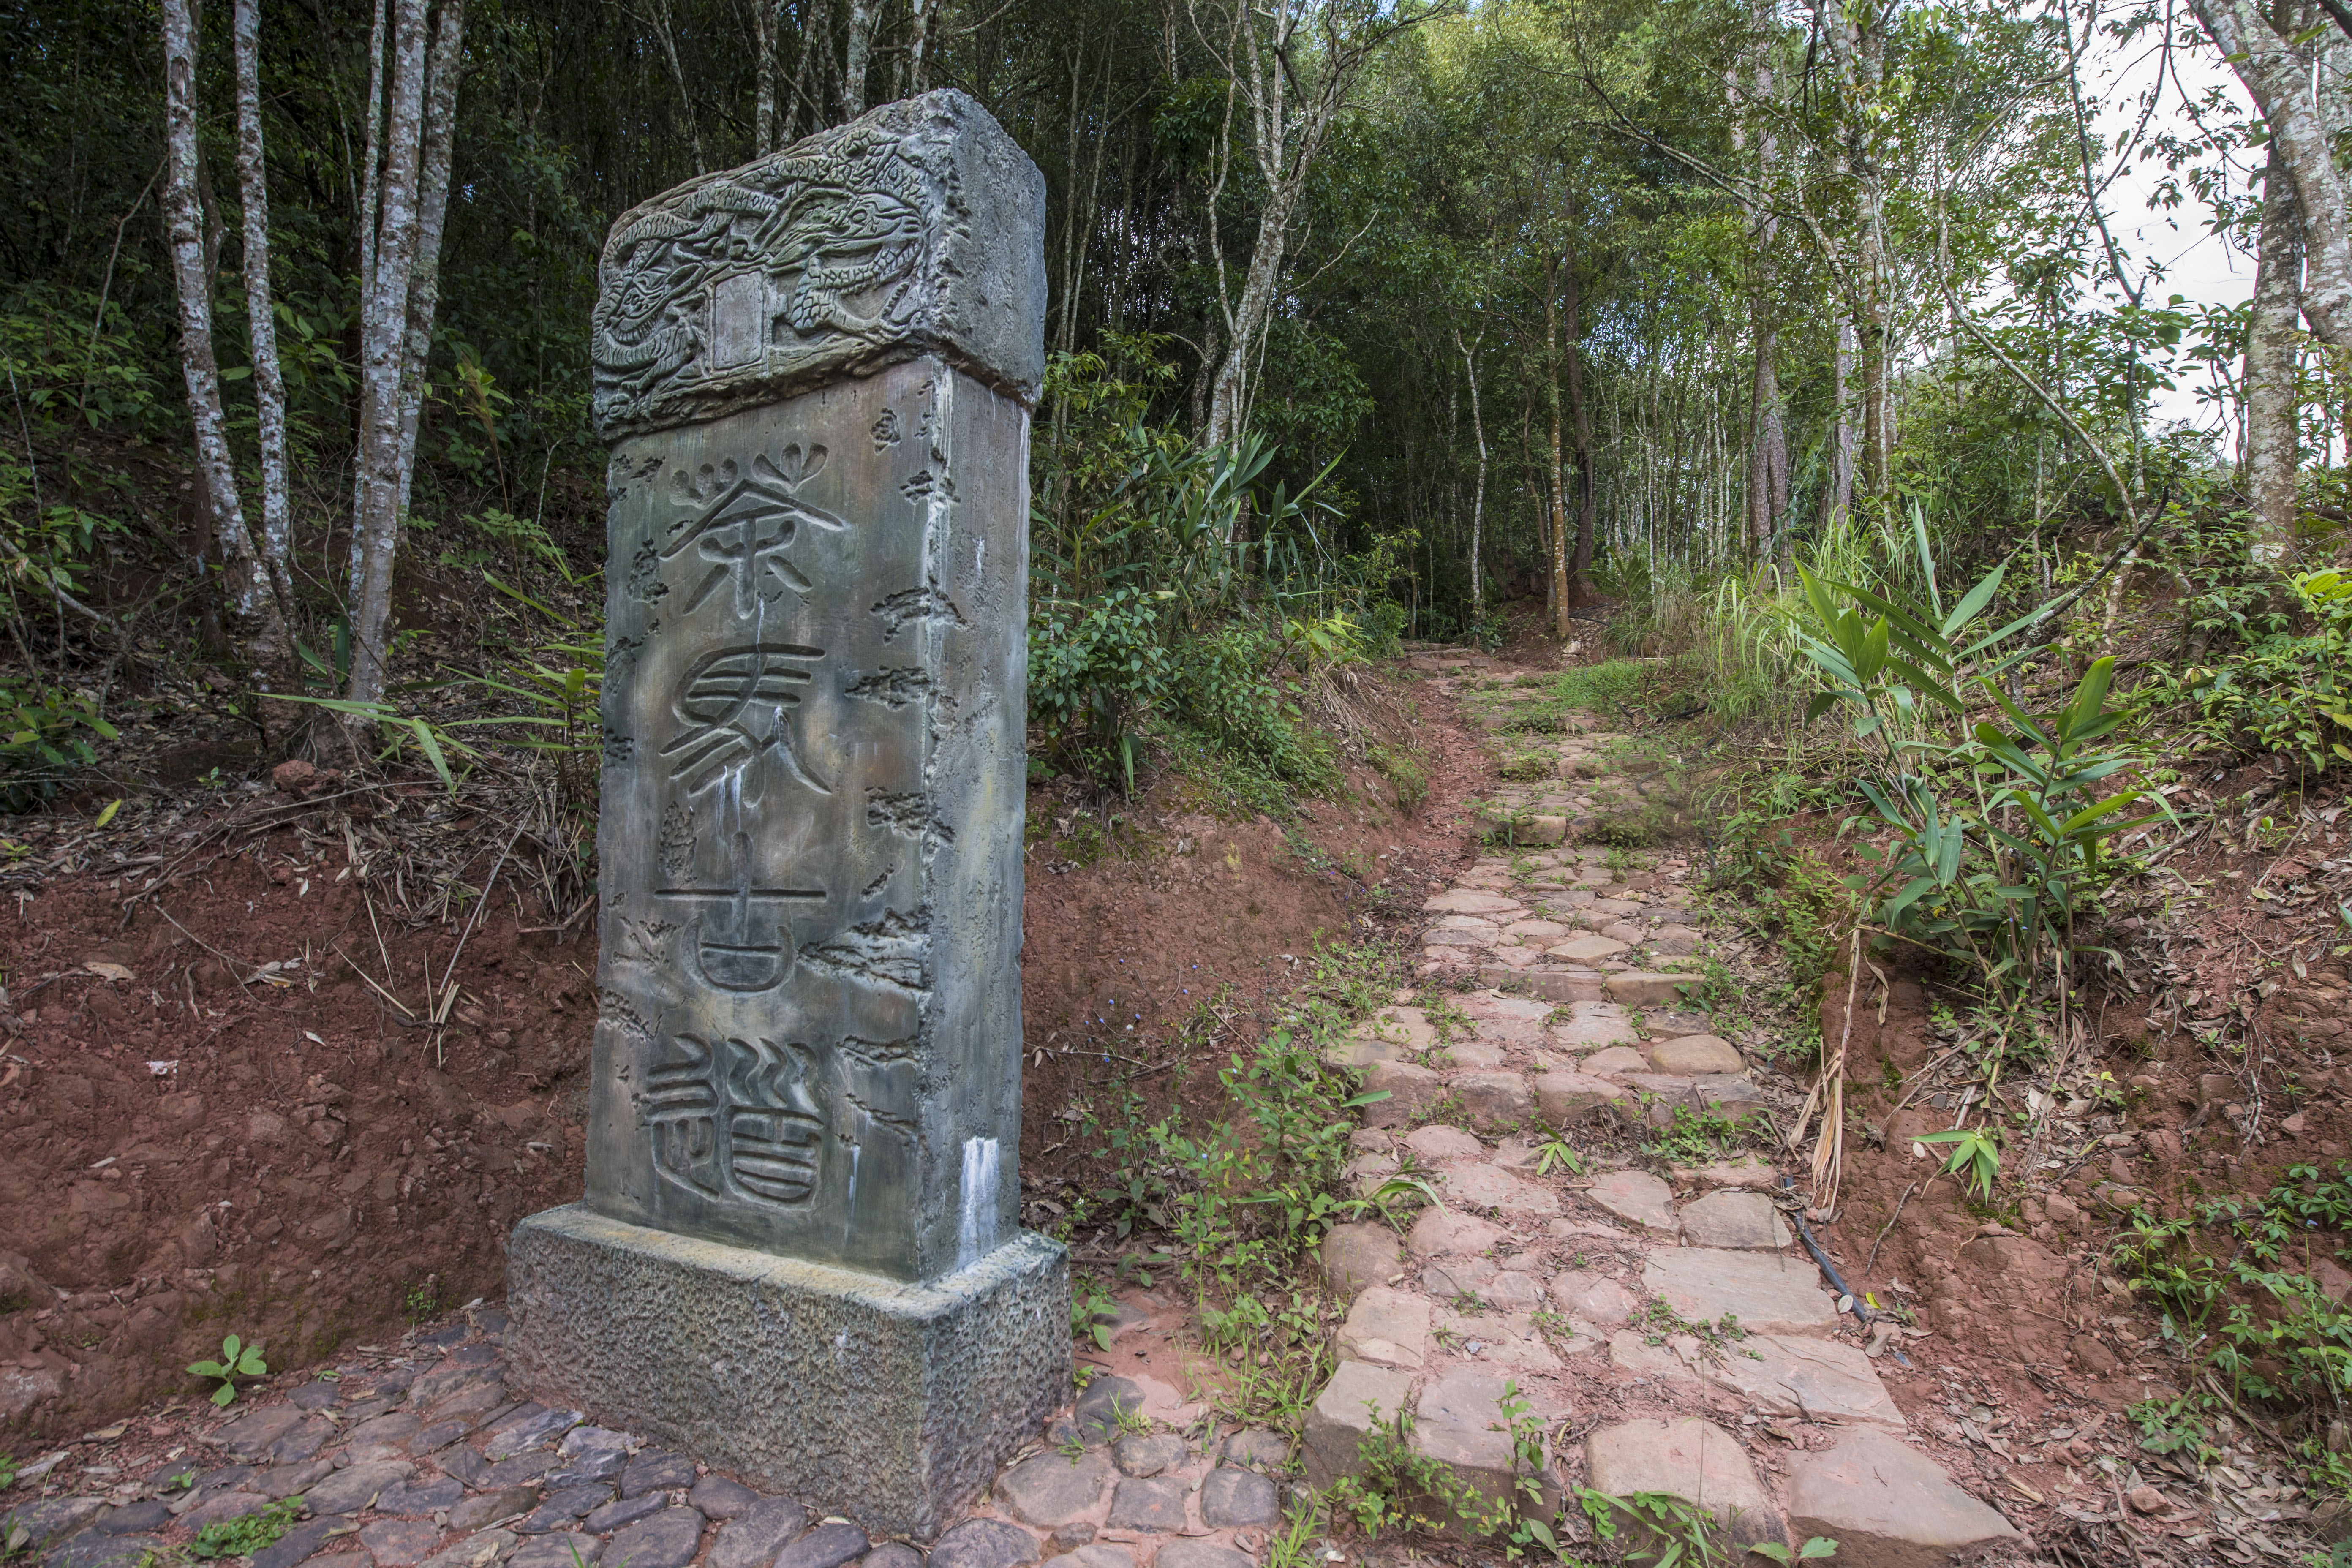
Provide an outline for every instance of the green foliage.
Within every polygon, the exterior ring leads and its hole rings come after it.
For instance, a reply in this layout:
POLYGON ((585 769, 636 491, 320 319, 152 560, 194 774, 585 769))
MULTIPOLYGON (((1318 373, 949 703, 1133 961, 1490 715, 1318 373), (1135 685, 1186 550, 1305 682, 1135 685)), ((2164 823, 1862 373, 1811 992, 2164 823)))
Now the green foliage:
POLYGON ((31 679, 0 680, 0 809, 19 813, 53 795, 61 784, 97 758, 92 738, 114 739, 118 733, 88 697, 31 679))
POLYGON ((1710 1109, 1703 1110, 1679 1103, 1673 1108, 1670 1124, 1651 1133, 1647 1147, 1654 1155, 1675 1164, 1700 1164, 1721 1157, 1739 1145, 1743 1138, 1739 1123, 1710 1109))
POLYGON ((14 1485, 18 1467, 13 1454, 0 1449, 0 1490, 4 1490, 14 1485))
POLYGON ((2243 752, 2282 754, 2315 774, 2352 760, 2352 576, 2335 569, 2294 574, 2283 594, 2276 583, 2254 580, 2225 556, 2199 563, 2201 591, 2189 605, 2188 624, 2221 656, 2168 674, 2153 698, 2158 703, 2188 707, 2190 731, 2214 745, 2243 752))
POLYGON ((2159 1306, 2162 1336, 2185 1350, 2201 1349, 2237 1391, 2265 1398, 2296 1397, 2333 1406, 2352 1392, 2352 1311, 2330 1297, 2310 1272, 2315 1250, 2324 1257, 2346 1258, 2343 1231, 2352 1221, 2352 1164, 2339 1163, 2333 1177, 2306 1163, 2290 1167, 2284 1181, 2252 1202, 2228 1200, 2204 1204, 2185 1218, 2168 1219, 2136 1209, 2129 1232, 2113 1248, 2114 1263, 2139 1293, 2159 1306))
POLYGON ((1507 1558, 1516 1561, 1533 1546, 1556 1558, 1560 1551, 1550 1520, 1545 1516, 1543 1480, 1548 1455, 1546 1426, 1512 1382, 1507 1384, 1500 1407, 1514 1450, 1514 1479, 1510 1490, 1502 1498, 1489 1498, 1441 1460, 1416 1451, 1412 1444, 1412 1416, 1404 1411, 1375 1426, 1359 1441, 1357 1473, 1336 1481, 1326 1496, 1330 1506, 1367 1536, 1376 1538, 1383 1531, 1405 1529, 1436 1531, 1457 1526, 1475 1537, 1500 1537, 1507 1558))
POLYGON ((236 1398, 236 1380, 240 1377, 254 1377, 266 1374, 268 1369, 259 1354, 257 1344, 243 1344, 237 1335, 230 1334, 225 1338, 218 1361, 204 1360, 188 1365, 186 1372, 199 1377, 221 1380, 221 1386, 211 1395, 215 1405, 226 1406, 236 1398))
POLYGON ((1923 516, 1915 509, 1912 533, 1925 595, 1874 591, 1800 572, 1811 618, 1797 634, 1797 645, 1827 683, 1808 706, 1808 718, 1847 708, 1856 741, 1875 742, 1881 765, 1856 782, 1870 808, 1870 827, 1890 837, 1888 848, 1857 850, 1879 868, 1859 882, 1884 922, 1917 942, 1974 964, 1993 985, 2017 994, 2042 977, 2044 955, 2072 956, 2074 911, 2106 886, 2116 873, 2100 850, 2105 838, 2156 819, 2120 816, 2144 795, 2136 788, 2093 799, 2093 787, 2130 765, 2125 753, 2092 748, 2116 732, 2125 716, 2105 707, 2116 659, 2095 660, 2071 699, 2053 715, 2031 717, 2000 686, 1989 651, 2037 617, 2033 615, 1986 635, 1969 629, 1999 591, 2005 568, 1997 566, 1947 611, 1923 516), (1990 699, 2010 724, 1969 721, 1964 691, 1990 699), (1939 722, 1955 733, 1938 739, 1939 722))
POLYGON ((1954 1145, 1945 1170, 1949 1174, 1963 1177, 1963 1185, 1974 1192, 1980 1202, 1989 1200, 2000 1168, 2000 1154, 1994 1128, 1977 1130, 1952 1130, 1926 1134, 1916 1141, 1924 1143, 1954 1145))
POLYGON ((296 1494, 237 1519, 206 1525, 186 1548, 192 1556, 208 1560, 247 1557, 279 1540, 290 1529, 302 1511, 303 1499, 296 1494))
POLYGON ((1112 1339, 1108 1321, 1116 1317, 1118 1305, 1099 1281, 1087 1275, 1074 1275, 1071 1283, 1070 1312, 1073 1339, 1107 1352, 1111 1348, 1112 1339))

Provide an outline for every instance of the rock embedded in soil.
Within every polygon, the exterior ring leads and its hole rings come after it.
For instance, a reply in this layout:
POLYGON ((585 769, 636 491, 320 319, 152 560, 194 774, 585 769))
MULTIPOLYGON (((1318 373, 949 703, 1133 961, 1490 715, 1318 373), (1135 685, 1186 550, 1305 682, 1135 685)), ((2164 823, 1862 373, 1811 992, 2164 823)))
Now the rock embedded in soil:
POLYGON ((1694 983, 1696 977, 1686 974, 1664 973, 1637 971, 1623 971, 1606 975, 1602 989, 1609 999, 1629 1006, 1649 1007, 1669 1005, 1681 999, 1682 987, 1694 983))
POLYGON ((1154 1560, 1154 1568, 1253 1568, 1252 1558, 1239 1551, 1207 1541, 1195 1539, 1177 1539, 1161 1546, 1154 1560))
POLYGON ((1832 1300, 1819 1288, 1814 1266, 1779 1255, 1714 1248, 1688 1247, 1654 1252, 1643 1268, 1643 1285, 1685 1321, 1714 1323, 1728 1314, 1751 1332, 1824 1335, 1835 1329, 1838 1316, 1832 1300))
MULTIPOLYGON (((1596 1491, 1616 1499, 1641 1493, 1664 1493, 1712 1516, 1724 1540, 1741 1556, 1747 1547, 1763 1543, 1788 1544, 1780 1519, 1748 1458, 1736 1438, 1714 1424, 1694 1417, 1671 1420, 1639 1419, 1597 1429, 1586 1438, 1587 1482, 1596 1491)), ((1647 1541, 1654 1533, 1637 1521, 1620 1515, 1627 1536, 1647 1541)))
POLYGON ((1423 901, 1423 911, 1437 914, 1498 915, 1507 913, 1517 916, 1524 913, 1523 906, 1516 900, 1496 893, 1470 889, 1455 889, 1433 896, 1423 901))
POLYGON ((1939 1568, 1961 1555, 2015 1542, 2019 1533, 2000 1514, 1958 1487, 1939 1466, 1895 1437, 1872 1429, 1848 1431, 1829 1450, 1797 1454, 1788 1460, 1790 1523, 1799 1540, 1820 1535, 1840 1542, 1836 1562, 1843 1568, 1939 1568))
POLYGON ((1111 1463, 1100 1450, 1087 1453, 1074 1462, 1055 1450, 1039 1454, 1003 1472, 994 1482, 994 1491, 1015 1518, 1040 1528, 1052 1529, 1069 1522, 1095 1508, 1113 1479, 1111 1463))
POLYGON ((1309 1485, 1325 1489, 1337 1479, 1361 1472, 1360 1442, 1374 1429, 1391 1425, 1410 1403, 1413 1381, 1408 1373, 1356 1361, 1341 1363, 1306 1414, 1303 1438, 1303 1468, 1309 1485))
POLYGON ((1257 1468, 1278 1468, 1287 1464, 1290 1454, 1290 1443, 1281 1433, 1265 1429, 1245 1429, 1225 1439, 1222 1451, 1223 1464, 1257 1468))
POLYGON ((307 1504, 315 1514, 352 1514, 372 1508, 383 1490, 405 1480, 416 1471, 414 1464, 405 1461, 380 1461, 354 1464, 320 1481, 306 1497, 307 1504))
POLYGON ((709 1568, 765 1568, 783 1547, 806 1529, 807 1515, 798 1503, 787 1498, 767 1498, 721 1527, 709 1558, 709 1568))
MULTIPOLYGON (((486 1568, 515 1547, 519 1539, 510 1531, 490 1530, 469 1536, 427 1559, 421 1568, 486 1568)), ((254 1568, 263 1568, 257 1556, 254 1568)))
POLYGON ((1444 1173, 1444 1190, 1448 1199, 1464 1206, 1492 1210, 1506 1215, 1548 1215, 1559 1212, 1559 1198, 1549 1189, 1520 1179, 1490 1164, 1457 1166, 1444 1173))
POLYGON ((386 1489, 379 1497, 375 1505, 379 1511, 393 1514, 422 1515, 454 1509, 465 1497, 464 1485, 453 1478, 441 1477, 427 1480, 412 1479, 386 1489))
POLYGON ((693 1459, 683 1455, 646 1449, 632 1459, 623 1474, 621 1491, 623 1497, 629 1498, 657 1490, 677 1490, 694 1487, 698 1479, 693 1459))
POLYGON ((1646 1172, 1628 1169, 1597 1173, 1585 1195, 1591 1202, 1612 1215, 1656 1235, 1673 1237, 1679 1226, 1672 1201, 1672 1192, 1663 1181, 1646 1172))
MULTIPOLYGON (((353 1525, 341 1515, 329 1514, 311 1518, 298 1524, 274 1542, 251 1555, 251 1568, 294 1568, 320 1552, 331 1539, 352 1532, 353 1525)), ((508 1534, 504 1542, 510 1546, 515 1539, 508 1534)))
POLYGON ((1705 1074, 1738 1074, 1747 1067, 1740 1052, 1727 1041, 1713 1035, 1701 1034, 1665 1040, 1650 1047, 1651 1059, 1659 1072, 1690 1076, 1705 1074))
MULTIPOLYGON (((613 1534, 607 1547, 615 1563, 627 1564, 629 1568, 686 1568, 698 1552, 705 1521, 700 1512, 687 1507, 669 1507, 613 1534)), ((866 1545, 861 1533, 856 1546, 862 1554, 866 1545)))
POLYGON ((719 1475, 707 1475, 696 1483, 688 1492, 687 1502, 707 1519, 729 1521, 749 1511, 761 1500, 761 1493, 719 1475))
POLYGON ((1113 1448, 1114 1461, 1121 1476, 1145 1478, 1158 1475, 1183 1464, 1190 1455, 1183 1438, 1171 1435, 1129 1436, 1120 1440, 1113 1448))
POLYGON ((1581 1059, 1577 1070, 1594 1077, 1612 1077, 1619 1075, 1647 1073, 1652 1066, 1639 1050, 1624 1046, 1606 1047, 1581 1059))
POLYGON ((1460 1158, 1476 1158, 1484 1155, 1486 1147, 1477 1137, 1462 1130, 1442 1124, 1432 1124, 1415 1129, 1402 1140, 1406 1147, 1424 1160, 1434 1161, 1460 1158))
POLYGON ((427 1519, 384 1519, 369 1523, 358 1532, 360 1542, 379 1568, 412 1568, 432 1553, 439 1535, 439 1528, 427 1519))
POLYGON ((1386 1226, 1367 1222, 1339 1225, 1326 1234, 1318 1250, 1325 1284, 1338 1296, 1348 1299, 1369 1285, 1383 1283, 1402 1270, 1401 1247, 1393 1232, 1386 1226))
POLYGON ((1408 1234, 1407 1246, 1414 1255, 1423 1258, 1471 1257, 1488 1253, 1507 1240, 1509 1233, 1492 1221, 1434 1205, 1422 1211, 1408 1234))
POLYGON ((1550 1043, 1562 1050, 1579 1050, 1633 1044, 1641 1036, 1624 1009, 1613 1004, 1592 1002, 1572 1004, 1572 1016, 1567 1023, 1550 1026, 1546 1032, 1550 1043))
POLYGON ((1419 1120, 1444 1094, 1443 1078, 1437 1071, 1408 1063, 1375 1063, 1363 1074, 1366 1093, 1385 1092, 1390 1098, 1370 1103, 1364 1108, 1365 1124, 1379 1127, 1402 1126, 1419 1120))
POLYGON ((1555 1128, 1564 1128, 1607 1107, 1628 1099, 1624 1089, 1609 1079, 1570 1068, 1542 1074, 1535 1082, 1538 1113, 1544 1122, 1555 1128))
POLYGON ((776 1557, 773 1568, 836 1568, 863 1557, 869 1546, 863 1531, 845 1521, 825 1522, 792 1541, 776 1557))
POLYGON ((1432 1308, 1427 1297, 1382 1286, 1366 1288, 1356 1299, 1336 1338, 1341 1357, 1410 1371, 1419 1371, 1426 1363, 1432 1308))
POLYGON ((1632 1294, 1608 1276, 1583 1270, 1568 1270, 1555 1276, 1549 1289, 1560 1311, 1569 1317, 1603 1328, 1612 1328, 1628 1321, 1637 1304, 1632 1294))
POLYGON ((506 1568, 573 1568, 580 1563, 595 1563, 602 1556, 604 1542, 596 1536, 579 1533, 562 1533, 542 1536, 522 1542, 506 1561, 506 1568))
POLYGON ((1778 1250, 1790 1246, 1792 1237, 1771 1198, 1760 1192, 1722 1189, 1685 1205, 1679 1216, 1685 1238, 1694 1247, 1754 1250, 1778 1250))
POLYGON ((1462 1105, 1473 1126, 1489 1130, 1519 1125, 1528 1120, 1535 1108, 1534 1095, 1526 1078, 1519 1073, 1504 1071, 1472 1071, 1456 1074, 1448 1086, 1449 1092, 1462 1105))
POLYGON ((1118 1481, 1106 1521, 1110 1528, 1154 1532, 1180 1531, 1186 1524, 1185 1502, 1189 1489, 1183 1483, 1169 1478, 1130 1479, 1118 1481))
POLYGON ((1739 1396, 1758 1413, 1841 1426, 1872 1425, 1902 1431, 1906 1422, 1864 1350, 1835 1339, 1749 1333, 1714 1353, 1701 1354, 1693 1368, 1703 1383, 1739 1396))
MULTIPOLYGON (((668 1495, 659 1492, 649 1492, 632 1498, 618 1499, 594 1510, 582 1519, 582 1527, 592 1532, 602 1534, 634 1523, 670 1506, 668 1495)), ((489 1513, 483 1516, 486 1522, 504 1517, 500 1514, 489 1513)), ((453 1511, 450 1521, 455 1527, 458 1515, 453 1511)))
POLYGON ((1098 1376, 1090 1381, 1076 1401, 1074 1417, 1081 1434, 1089 1444, 1109 1443, 1124 1433, 1128 1420, 1139 1415, 1146 1402, 1145 1391, 1132 1380, 1113 1376, 1098 1376))
POLYGON ((1278 1489, 1270 1479, 1251 1470, 1223 1467, 1213 1470, 1203 1481, 1201 1491, 1201 1512, 1203 1524, 1212 1529, 1269 1527, 1280 1521, 1278 1489))

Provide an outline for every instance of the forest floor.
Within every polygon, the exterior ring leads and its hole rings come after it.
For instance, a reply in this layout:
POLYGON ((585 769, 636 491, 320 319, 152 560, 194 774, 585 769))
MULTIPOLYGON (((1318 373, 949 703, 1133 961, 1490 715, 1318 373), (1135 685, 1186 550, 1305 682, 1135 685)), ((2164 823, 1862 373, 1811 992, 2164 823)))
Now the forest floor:
MULTIPOLYGON (((1376 678, 1426 776, 1425 795, 1368 765, 1289 821, 1243 809, 1213 781, 1169 772, 1134 803, 1108 804, 1055 782, 1033 788, 1025 935, 1024 1215, 1055 1229, 1086 1199, 1106 1056, 1129 1068, 1127 1123, 1215 1095, 1208 1063, 1273 1027, 1319 947, 1354 942, 1410 976, 1351 1060, 1407 1086, 1360 1136, 1359 1182, 1417 1173, 1444 1194, 1368 1275, 1328 1247, 1325 1283, 1357 1306, 1336 1336, 1350 1361, 1410 1372, 1422 1386, 1505 1367, 1547 1421, 1567 1479, 1592 1485, 1591 1438, 1640 1419, 1705 1418, 1735 1438, 1777 1518, 1801 1527, 1792 1479, 1857 1428, 1900 1429, 1973 1500, 2023 1533, 1994 1556, 2068 1563, 2293 1561, 2344 1525, 2296 1480, 2298 1433, 2184 1350, 2112 1259, 2134 1210, 2179 1217, 2204 1199, 2268 1194, 2292 1163, 2345 1155, 2352 1110, 2331 1058, 2344 1014, 2336 801, 2308 793, 2284 805, 2272 769, 2194 776, 2178 788, 2210 814, 2106 910, 2116 964, 2033 1081, 2038 1126, 2021 1198, 1978 1205, 1915 1137, 1959 1120, 1983 1024, 1936 976, 1877 957, 1809 995, 1791 987, 1788 913, 1729 875, 1708 812, 1727 765, 1703 730, 1561 707, 1557 647, 1522 637, 1501 660, 1440 652, 1402 660, 1376 678), (1839 1411, 1864 1378, 1793 1396, 1762 1386, 1653 1272, 1722 1223, 1710 1192, 1762 1195, 1799 1166, 1769 1136, 1792 1127, 1818 1040, 1843 1040, 1850 1066, 1843 1199, 1814 1228, 1850 1288, 1888 1316, 1874 1332, 1816 1306, 1788 1336, 1850 1340, 1885 1402, 1839 1411), (1534 1130, 1567 1120, 1587 1169, 1548 1166, 1534 1130), (1737 1055, 1732 1074, 1696 1072, 1701 1037, 1737 1055)), ((328 1368, 389 1414, 441 1345, 492 1364, 506 1233, 519 1215, 578 1196, 595 943, 574 885, 513 848, 547 824, 489 789, 362 783, 297 766, 264 786, 149 795, 103 828, 67 813, 15 823, 1 1105, 0 1442, 34 1465, 1 1499, 144 1508, 160 1474, 219 1469, 208 1493, 240 1495, 268 1447, 234 1436, 180 1369, 234 1331, 269 1347, 263 1404, 328 1368)), ((1099 1541, 1149 1563, 1163 1537, 1268 1551, 1268 1522, 1208 1524, 1200 1490, 1220 1468, 1313 1475, 1315 1438, 1277 1457, 1215 1415, 1231 1375, 1204 1348, 1197 1308, 1164 1272, 1161 1238, 1093 1226, 1072 1237, 1078 1266, 1111 1291, 1107 1348, 1080 1359, 1131 1384, 1185 1449, 1160 1472, 1189 1479, 1173 1531, 1118 1526, 1123 1480, 1023 1506, 1009 1475, 985 1518, 1045 1530, 1046 1552, 1099 1541)), ((373 1563, 397 1568, 471 1541, 446 1499, 361 1539, 373 1563)), ((126 1510, 115 1533, 182 1544, 194 1506, 162 1520, 126 1510)), ((670 1506, 718 1525, 749 1505, 677 1487, 670 1506)), ((1759 1252, 1811 1279, 1774 1214, 1759 1252)), ((2352 1282, 2324 1252, 2305 1264, 2339 1301, 2352 1282)), ((1483 1555, 1414 1536, 1369 1552, 1483 1555)), ((462 1448, 513 1414, 484 1404, 462 1448)), ((1792 816, 1797 839, 1826 846, 1828 824, 1792 816)), ((523 1480, 539 1509, 554 1459, 523 1480)), ((722 1529, 688 1557, 721 1563, 722 1529)))

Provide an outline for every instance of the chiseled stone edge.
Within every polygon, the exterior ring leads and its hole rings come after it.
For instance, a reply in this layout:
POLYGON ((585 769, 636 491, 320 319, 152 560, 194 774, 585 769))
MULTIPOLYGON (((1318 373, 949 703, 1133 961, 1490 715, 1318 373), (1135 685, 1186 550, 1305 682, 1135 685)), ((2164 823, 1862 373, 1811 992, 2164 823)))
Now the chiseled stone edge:
POLYGON ((572 1204, 526 1217, 515 1226, 509 1256, 509 1386, 591 1412, 603 1424, 638 1430, 761 1486, 882 1532, 929 1540, 948 1523, 1066 1396, 1070 1378, 1067 1256, 1059 1243, 1024 1231, 974 1265, 930 1284, 909 1284, 632 1225, 572 1204))

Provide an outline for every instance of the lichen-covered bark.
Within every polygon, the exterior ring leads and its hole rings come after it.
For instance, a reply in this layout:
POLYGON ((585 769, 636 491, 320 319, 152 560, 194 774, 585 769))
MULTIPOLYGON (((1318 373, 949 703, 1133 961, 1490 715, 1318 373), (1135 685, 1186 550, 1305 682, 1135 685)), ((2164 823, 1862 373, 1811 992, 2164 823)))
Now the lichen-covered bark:
POLYGON ((290 611, 293 592, 290 575, 290 521, 285 387, 275 337, 270 268, 269 218, 259 83, 259 0, 236 0, 233 17, 243 236, 243 278, 246 290, 262 487, 261 558, 281 617, 290 611))
POLYGON ((2301 225, 2284 153, 2273 139, 2266 168, 2255 287, 2250 310, 2244 365, 2246 437, 2244 484, 2252 515, 2249 552, 2257 564, 2276 569, 2288 556, 2297 509, 2296 466, 2297 292, 2303 268, 2301 225))

